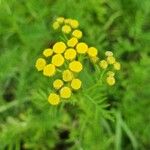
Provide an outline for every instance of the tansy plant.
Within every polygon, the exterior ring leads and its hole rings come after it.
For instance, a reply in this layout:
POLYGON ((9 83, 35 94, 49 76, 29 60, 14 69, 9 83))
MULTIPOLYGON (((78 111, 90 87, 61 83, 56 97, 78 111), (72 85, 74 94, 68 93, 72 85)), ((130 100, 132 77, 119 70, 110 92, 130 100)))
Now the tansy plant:
POLYGON ((99 55, 99 52, 97 48, 92 46, 93 47, 90 46, 86 43, 82 41, 82 37, 83 35, 82 31, 78 29, 79 27, 79 23, 77 20, 71 19, 66 19, 62 17, 58 17, 54 22, 53 25, 53 29, 58 31, 62 34, 64 38, 60 38, 63 39, 57 42, 51 47, 44 50, 43 53, 42 57, 38 58, 35 65, 38 71, 42 72, 44 76, 46 76, 50 78, 56 78, 53 83, 53 90, 48 97, 48 102, 52 105, 57 105, 65 100, 70 99, 72 95, 82 88, 82 82, 80 78, 79 77, 79 73, 82 73, 84 66, 85 59, 92 63, 93 66, 97 68, 99 72, 103 72, 101 77, 100 78, 101 81, 103 76, 103 79, 104 77, 106 82, 109 86, 113 86, 115 83, 115 71, 116 71, 120 70, 121 66, 119 62, 116 59, 111 51, 106 51, 103 59, 101 52, 99 55))

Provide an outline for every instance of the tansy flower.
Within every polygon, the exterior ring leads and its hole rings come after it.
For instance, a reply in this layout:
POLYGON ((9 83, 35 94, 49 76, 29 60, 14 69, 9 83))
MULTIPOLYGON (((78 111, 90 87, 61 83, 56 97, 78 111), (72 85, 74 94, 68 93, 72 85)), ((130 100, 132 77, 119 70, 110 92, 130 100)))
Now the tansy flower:
POLYGON ((73 29, 78 28, 79 24, 79 22, 78 21, 74 19, 75 20, 71 19, 69 23, 70 23, 70 24, 73 29))
POLYGON ((62 77, 65 82, 68 82, 72 80, 73 78, 73 73, 69 70, 65 70, 64 72, 63 70, 62 77))
POLYGON ((46 63, 45 59, 41 58, 38 58, 36 62, 35 67, 36 67, 38 71, 42 71, 44 68, 46 64, 46 63))
POLYGON ((76 58, 76 54, 77 55, 75 50, 71 48, 70 48, 66 50, 64 54, 65 59, 72 61, 73 60, 76 58))
POLYGON ((61 24, 63 23, 65 19, 63 17, 59 17, 56 19, 57 21, 58 22, 61 24))
POLYGON ((55 43, 53 47, 53 51, 56 53, 60 53, 59 54, 64 52, 66 48, 66 46, 64 42, 58 42, 56 43, 55 43))
POLYGON ((80 43, 78 43, 76 47, 77 52, 80 54, 85 54, 87 52, 88 48, 87 44, 82 42, 80 43))
POLYGON ((109 86, 110 85, 111 86, 115 84, 115 78, 112 76, 108 76, 106 80, 109 86))
POLYGON ((79 39, 83 38, 82 37, 82 31, 78 30, 74 30, 72 33, 73 36, 79 39))
POLYGON ((71 27, 68 25, 64 25, 62 28, 62 32, 66 34, 69 34, 71 31, 71 27))
POLYGON ((67 41, 67 45, 70 47, 75 47, 78 42, 78 39, 75 37, 71 38, 71 39, 67 41))
POLYGON ((102 60, 102 62, 101 60, 99 64, 102 69, 106 69, 108 66, 108 64, 106 60, 102 60))
POLYGON ((53 64, 49 64, 45 66, 43 72, 43 73, 45 76, 49 76, 49 77, 54 75, 56 71, 56 69, 54 65, 53 64))
POLYGON ((60 96, 65 99, 66 99, 70 98, 72 93, 70 88, 68 87, 65 87, 61 88, 60 92, 60 96))
POLYGON ((53 56, 52 59, 52 64, 53 64, 58 67, 62 66, 64 63, 64 58, 61 54, 57 54, 53 56))
POLYGON ((57 90, 59 90, 64 84, 62 80, 58 79, 56 79, 53 83, 53 87, 57 90))
POLYGON ((90 59, 92 63, 96 64, 99 60, 99 58, 97 57, 91 57, 90 59))
POLYGON ((59 22, 55 21, 53 24, 53 29, 56 30, 60 27, 60 26, 59 22))
POLYGON ((48 102, 52 105, 58 105, 60 103, 60 99, 59 95, 55 94, 56 93, 51 93, 48 98, 48 102))
POLYGON ((73 79, 71 83, 71 86, 73 90, 79 90, 80 89, 82 84, 81 80, 77 79, 73 79))
POLYGON ((120 70, 121 68, 121 66, 119 62, 115 62, 113 65, 115 70, 120 70))
POLYGON ((105 54, 105 56, 110 57, 108 56, 113 56, 113 52, 109 51, 106 51, 105 54))
POLYGON ((90 58, 91 57, 96 57, 98 53, 98 50, 94 47, 90 47, 87 52, 90 58))
POLYGON ((108 64, 114 64, 115 62, 115 58, 112 56, 108 56, 107 59, 108 64))
POLYGON ((70 23, 72 19, 66 19, 64 20, 65 24, 70 24, 70 23))
POLYGON ((69 69, 74 72, 79 73, 83 68, 82 64, 78 61, 72 61, 69 65, 69 69))
POLYGON ((53 52, 53 50, 49 48, 47 50, 46 48, 43 52, 43 55, 46 57, 52 56, 53 52))
POLYGON ((108 70, 107 75, 110 76, 114 77, 115 73, 111 71, 109 71, 108 70))

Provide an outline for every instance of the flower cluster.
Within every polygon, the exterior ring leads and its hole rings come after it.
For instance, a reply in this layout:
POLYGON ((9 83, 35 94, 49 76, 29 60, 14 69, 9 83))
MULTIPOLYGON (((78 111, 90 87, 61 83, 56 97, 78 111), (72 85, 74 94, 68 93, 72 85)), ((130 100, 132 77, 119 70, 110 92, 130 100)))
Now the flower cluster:
POLYGON ((44 76, 51 77, 53 77, 54 81, 53 84, 54 92, 50 93, 49 97, 48 98, 49 103, 53 105, 57 105, 64 100, 66 100, 70 98, 74 92, 80 89, 82 85, 82 81, 79 78, 79 74, 83 69, 83 58, 85 58, 91 60, 101 69, 107 70, 107 75, 106 82, 111 86, 115 84, 115 75, 114 70, 120 70, 121 67, 119 62, 117 62, 111 51, 106 51, 105 55, 106 59, 101 60, 98 56, 99 56, 97 48, 93 47, 89 47, 85 42, 81 41, 82 35, 83 37, 82 31, 78 29, 79 25, 79 21, 72 19, 66 19, 62 17, 58 17, 53 24, 53 29, 56 30, 61 31, 63 36, 65 37, 63 41, 59 41, 54 44, 51 48, 48 48, 43 51, 43 56, 37 59, 36 63, 35 65, 38 71, 42 71, 44 76), (112 69, 110 72, 110 68, 112 69))

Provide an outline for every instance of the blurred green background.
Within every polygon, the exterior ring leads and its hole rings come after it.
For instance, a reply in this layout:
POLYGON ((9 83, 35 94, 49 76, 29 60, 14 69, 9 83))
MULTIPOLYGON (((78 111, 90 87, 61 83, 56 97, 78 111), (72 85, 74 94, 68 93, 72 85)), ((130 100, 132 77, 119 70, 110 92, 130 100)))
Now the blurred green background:
POLYGON ((150 150, 150 81, 149 77, 150 69, 150 53, 149 49, 150 37, 150 22, 149 18, 150 12, 150 0, 54 0, 0 0, 0 150, 150 150), (34 66, 36 60, 40 55, 43 49, 49 46, 49 44, 58 39, 58 35, 52 31, 51 25, 54 19, 59 16, 77 19, 80 23, 80 27, 84 34, 83 40, 92 45, 96 46, 100 51, 111 50, 120 61, 122 65, 122 69, 117 76, 117 84, 111 88, 103 88, 99 91, 97 88, 97 94, 103 94, 106 100, 105 104, 95 106, 87 99, 81 102, 74 104, 67 104, 63 107, 59 106, 57 108, 50 106, 47 102, 47 96, 49 92, 48 88, 50 83, 40 74, 36 70, 34 66), (104 106, 109 103, 109 107, 104 106))

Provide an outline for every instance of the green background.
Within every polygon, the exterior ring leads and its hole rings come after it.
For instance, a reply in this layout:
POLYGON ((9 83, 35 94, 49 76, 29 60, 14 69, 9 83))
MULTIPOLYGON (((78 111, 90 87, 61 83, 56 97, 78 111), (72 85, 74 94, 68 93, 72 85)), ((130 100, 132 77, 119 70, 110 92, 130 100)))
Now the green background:
MULTIPOLYGON (((149 77, 150 69, 150 53, 149 49, 150 35, 150 22, 148 17, 150 14, 150 0, 0 0, 0 150, 81 150, 150 150, 150 81, 149 77), (94 89, 93 93, 85 93, 83 97, 81 92, 78 96, 78 102, 70 103, 56 107, 50 106, 47 101, 47 95, 49 95, 51 79, 47 79, 37 72, 34 66, 36 60, 40 55, 43 49, 49 47, 47 46, 60 38, 52 29, 51 25, 54 19, 59 16, 78 19, 84 35, 83 40, 96 47, 103 53, 107 50, 112 50, 123 66, 121 70, 117 75, 117 84, 113 87, 109 87, 105 86, 94 89)), ((87 76, 84 79, 88 86, 94 85, 93 74, 87 73, 83 73, 87 76)))

